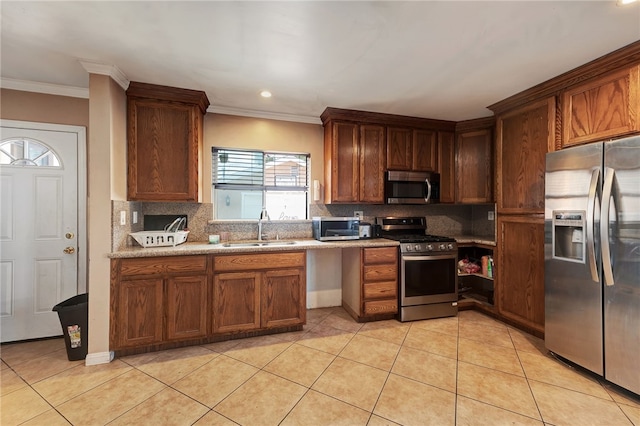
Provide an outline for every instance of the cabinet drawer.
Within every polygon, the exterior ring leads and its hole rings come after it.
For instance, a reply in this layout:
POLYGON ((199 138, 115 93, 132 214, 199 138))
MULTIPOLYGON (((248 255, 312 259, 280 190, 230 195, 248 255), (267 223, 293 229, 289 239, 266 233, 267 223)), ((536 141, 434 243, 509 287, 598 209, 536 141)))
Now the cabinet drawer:
POLYGON ((384 282, 365 283, 363 286, 363 293, 364 299, 376 299, 396 297, 397 295, 397 281, 382 281, 384 282))
POLYGON ((207 269, 207 256, 202 255, 200 256, 182 256, 160 257, 141 258, 131 259, 122 259, 120 265, 120 273, 121 277, 131 276, 150 275, 176 274, 190 272, 199 272, 206 273, 207 269))
POLYGON ((363 262, 366 265, 372 264, 397 263, 398 255, 398 251, 396 247, 382 247, 378 248, 368 248, 364 249, 363 262))
POLYGON ((387 299, 389 300, 384 300, 370 301, 364 302, 364 314, 367 315, 379 314, 390 313, 397 313, 398 307, 397 303, 397 299, 387 299))
POLYGON ((276 269, 288 267, 301 267, 305 266, 306 259, 306 255, 304 251, 297 252, 289 252, 246 254, 238 255, 214 256, 214 269, 216 272, 227 271, 240 271, 266 269, 276 269))
POLYGON ((397 266, 395 263, 390 265, 365 265, 363 269, 364 269, 364 282, 377 281, 392 281, 397 280, 397 266))

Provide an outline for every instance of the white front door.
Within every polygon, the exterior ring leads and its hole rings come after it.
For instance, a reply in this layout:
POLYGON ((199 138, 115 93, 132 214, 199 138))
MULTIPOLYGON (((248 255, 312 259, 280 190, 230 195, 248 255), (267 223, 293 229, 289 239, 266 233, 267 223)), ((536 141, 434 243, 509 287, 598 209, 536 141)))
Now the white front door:
POLYGON ((83 285, 79 288, 79 271, 86 268, 79 266, 79 250, 85 250, 83 214, 79 214, 79 190, 78 159, 84 151, 85 135, 84 128, 2 120, 0 133, 0 341, 5 342, 61 335, 61 327, 57 314, 51 310, 58 303, 83 291, 87 281, 81 279, 83 285))

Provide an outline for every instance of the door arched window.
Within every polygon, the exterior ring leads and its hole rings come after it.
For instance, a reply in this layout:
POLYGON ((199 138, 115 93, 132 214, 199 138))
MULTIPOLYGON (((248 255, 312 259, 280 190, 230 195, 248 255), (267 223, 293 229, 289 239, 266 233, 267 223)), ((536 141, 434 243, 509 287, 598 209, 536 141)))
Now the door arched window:
POLYGON ((52 167, 61 168, 61 163, 57 154, 43 143, 33 139, 25 138, 12 138, 0 142, 0 165, 25 166, 48 167, 52 167))

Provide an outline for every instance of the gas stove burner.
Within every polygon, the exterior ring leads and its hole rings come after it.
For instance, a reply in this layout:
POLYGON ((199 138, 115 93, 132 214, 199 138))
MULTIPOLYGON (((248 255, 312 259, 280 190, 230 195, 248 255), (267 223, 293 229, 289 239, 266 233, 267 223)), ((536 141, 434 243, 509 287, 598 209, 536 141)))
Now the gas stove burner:
POLYGON ((400 242, 400 254, 418 254, 422 253, 429 254, 442 254, 457 253, 457 245, 455 239, 449 237, 426 234, 427 227, 425 217, 382 217, 376 218, 376 224, 380 226, 380 236, 384 238, 391 239, 400 242))
POLYGON ((395 240, 401 243, 424 242, 455 242, 455 239, 448 237, 433 235, 427 235, 413 234, 411 235, 384 235, 384 238, 395 240))

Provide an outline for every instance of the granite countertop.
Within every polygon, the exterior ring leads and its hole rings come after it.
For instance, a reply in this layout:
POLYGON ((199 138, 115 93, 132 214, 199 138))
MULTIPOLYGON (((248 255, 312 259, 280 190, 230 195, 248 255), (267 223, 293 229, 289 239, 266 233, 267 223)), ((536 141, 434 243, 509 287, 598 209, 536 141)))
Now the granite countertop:
POLYGON ((490 236, 484 236, 462 235, 450 235, 450 237, 454 238, 458 244, 479 244, 491 246, 496 246, 495 238, 490 236))
MULTIPOLYGON (((225 247, 221 244, 211 244, 204 242, 187 242, 174 247, 170 246, 166 247, 151 247, 145 248, 137 246, 114 252, 108 254, 108 258, 133 258, 182 255, 217 254, 242 253, 271 252, 299 250, 306 250, 329 249, 357 247, 391 247, 400 245, 397 241, 390 240, 382 238, 374 238, 372 239, 338 241, 318 241, 314 239, 295 239, 295 244, 283 245, 248 246, 225 247)), ((232 241, 232 243, 242 243, 238 241, 232 241)), ((279 240, 283 242, 289 240, 279 240)))

